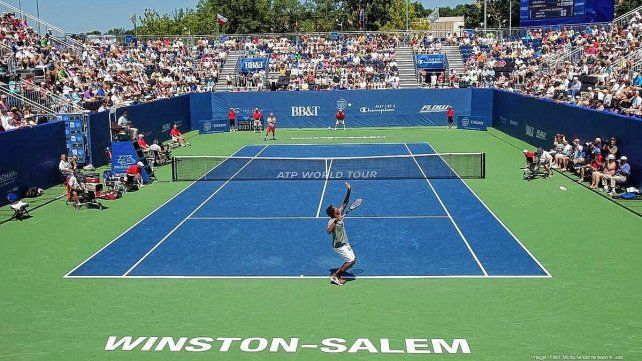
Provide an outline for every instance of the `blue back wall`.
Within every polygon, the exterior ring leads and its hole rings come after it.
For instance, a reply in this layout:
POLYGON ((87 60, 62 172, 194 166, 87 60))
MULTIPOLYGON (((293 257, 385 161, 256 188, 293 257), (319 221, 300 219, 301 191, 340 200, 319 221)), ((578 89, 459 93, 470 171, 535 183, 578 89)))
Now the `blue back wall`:
MULTIPOLYGON (((236 108, 241 117, 250 115, 255 107, 261 109, 265 117, 272 111, 277 118, 279 127, 291 128, 306 127, 322 128, 334 125, 335 117, 338 107, 345 107, 346 121, 347 125, 353 127, 368 126, 372 127, 395 126, 443 125, 447 123, 446 112, 448 106, 453 106, 457 115, 471 115, 471 89, 404 89, 400 90, 382 90, 277 92, 246 93, 240 92, 211 93, 211 119, 227 119, 228 108, 236 108)), ((199 95, 196 102, 192 102, 192 106, 204 107, 209 104, 199 95)), ((199 117, 206 116, 199 111, 199 117)))

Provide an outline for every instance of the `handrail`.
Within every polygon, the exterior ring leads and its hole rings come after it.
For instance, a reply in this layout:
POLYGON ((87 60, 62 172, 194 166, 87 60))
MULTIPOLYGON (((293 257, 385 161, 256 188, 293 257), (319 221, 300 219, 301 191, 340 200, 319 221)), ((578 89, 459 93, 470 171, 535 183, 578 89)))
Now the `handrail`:
POLYGON ((79 105, 68 99, 48 89, 40 87, 40 86, 34 83, 28 83, 23 80, 20 80, 15 82, 15 83, 21 91, 21 95, 48 108, 56 110, 59 112, 72 113, 83 113, 84 109, 79 105), (27 91, 32 91, 28 93, 27 91))
POLYGON ((642 6, 640 6, 616 18, 612 21, 613 24, 617 24, 618 26, 622 23, 629 20, 632 16, 639 12, 642 12, 642 6))
MULTIPOLYGON (((4 84, 0 84, 0 93, 6 95, 12 99, 22 104, 32 107, 33 109, 43 113, 47 115, 56 115, 60 112, 48 108, 40 104, 29 99, 18 93, 13 92, 4 84)), ((11 103, 11 101, 8 102, 11 103)))

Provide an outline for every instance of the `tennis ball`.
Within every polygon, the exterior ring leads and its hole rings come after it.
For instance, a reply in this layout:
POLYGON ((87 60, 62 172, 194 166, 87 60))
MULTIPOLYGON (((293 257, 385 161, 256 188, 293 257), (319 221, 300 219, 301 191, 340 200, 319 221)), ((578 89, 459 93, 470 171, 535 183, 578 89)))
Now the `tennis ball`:
POLYGON ((300 275, 301 278, 305 276, 301 275, 300 275))

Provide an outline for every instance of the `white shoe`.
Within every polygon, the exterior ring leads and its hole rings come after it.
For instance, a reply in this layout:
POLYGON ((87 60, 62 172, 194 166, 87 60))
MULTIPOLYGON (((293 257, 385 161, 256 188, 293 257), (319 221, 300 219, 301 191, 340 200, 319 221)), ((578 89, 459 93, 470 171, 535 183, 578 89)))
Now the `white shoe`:
POLYGON ((342 286, 343 286, 343 283, 341 282, 340 281, 335 275, 331 275, 330 278, 331 282, 337 285, 342 286))

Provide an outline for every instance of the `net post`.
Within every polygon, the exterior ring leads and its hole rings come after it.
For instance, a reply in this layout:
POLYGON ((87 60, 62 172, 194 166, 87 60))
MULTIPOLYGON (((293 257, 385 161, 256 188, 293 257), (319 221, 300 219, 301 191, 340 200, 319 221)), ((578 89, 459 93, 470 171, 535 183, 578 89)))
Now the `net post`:
POLYGON ((176 181, 176 177, 177 173, 176 168, 176 157, 172 157, 171 163, 172 175, 172 181, 176 181))
POLYGON ((485 153, 481 153, 481 178, 484 179, 486 178, 486 153, 484 152, 485 153))

